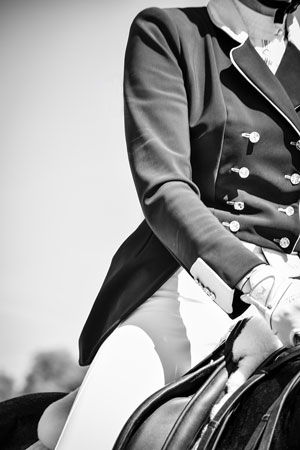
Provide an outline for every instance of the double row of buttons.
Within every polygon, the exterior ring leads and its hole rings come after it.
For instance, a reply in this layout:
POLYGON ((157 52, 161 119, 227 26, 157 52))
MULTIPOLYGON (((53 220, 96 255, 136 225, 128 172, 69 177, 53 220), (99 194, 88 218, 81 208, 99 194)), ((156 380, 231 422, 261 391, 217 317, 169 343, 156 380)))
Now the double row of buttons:
MULTIPOLYGON (((229 228, 229 230, 233 233, 237 233, 240 229, 240 223, 236 220, 234 220, 230 222, 222 222, 222 225, 229 228)), ((290 245, 290 239, 287 237, 283 237, 281 238, 275 238, 272 240, 276 243, 278 243, 281 248, 285 249, 289 247, 290 245)))
MULTIPOLYGON (((234 210, 239 211, 240 211, 244 210, 245 206, 245 203, 242 201, 226 201, 226 204, 233 206, 234 210)), ((280 207, 279 206, 278 211, 283 213, 287 215, 288 216, 293 216, 295 212, 295 210, 293 206, 290 205, 286 207, 280 207)))
MULTIPOLYGON (((236 168, 238 167, 232 167, 230 170, 233 172, 238 173, 239 177, 243 179, 244 179, 248 178, 250 174, 250 170, 246 167, 236 168)), ((300 183, 300 174, 295 172, 295 173, 289 175, 289 174, 284 175, 284 178, 290 180, 291 184, 294 185, 299 185, 300 183)))
MULTIPOLYGON (((259 142, 261 137, 259 132, 255 131, 249 132, 243 132, 241 136, 248 139, 253 145, 259 142)), ((230 170, 233 172, 238 174, 240 178, 244 179, 248 178, 250 174, 250 170, 246 167, 232 167, 230 170)), ((223 226, 227 227, 232 233, 237 233, 240 229, 240 223, 236 220, 229 222, 222 222, 223 226)), ((295 173, 284 175, 284 178, 289 180, 291 184, 296 186, 300 184, 300 174, 295 173)), ((287 237, 278 238, 273 239, 274 242, 278 243, 281 248, 285 249, 290 246, 290 239, 287 237)), ((226 201, 227 204, 233 206, 234 210, 238 211, 242 211, 245 207, 245 203, 241 201, 226 201)), ((283 213, 289 216, 293 216, 295 212, 294 206, 290 206, 284 207, 279 207, 278 211, 283 213)), ((300 152, 300 138, 299 140, 290 142, 290 145, 295 146, 300 152)))
MULTIPOLYGON (((250 142, 254 144, 259 142, 261 137, 259 132, 255 131, 253 131, 249 133, 248 132, 244 132, 240 135, 243 137, 249 139, 250 142)), ((241 178, 245 179, 249 177, 250 173, 249 169, 246 167, 237 168, 232 166, 231 171, 233 172, 237 172, 240 177, 241 178)), ((300 174, 296 173, 294 173, 290 175, 285 175, 285 178, 290 180, 291 184, 296 185, 300 184, 300 174)), ((300 139, 296 141, 292 141, 291 140, 290 145, 297 147, 295 148, 300 151, 300 139)))
MULTIPOLYGON (((251 131, 253 132, 244 132, 240 135, 243 137, 249 139, 250 142, 254 144, 259 142, 261 137, 259 132, 255 131, 251 131)), ((300 139, 296 141, 292 141, 291 140, 290 145, 297 147, 295 148, 300 151, 300 139)))

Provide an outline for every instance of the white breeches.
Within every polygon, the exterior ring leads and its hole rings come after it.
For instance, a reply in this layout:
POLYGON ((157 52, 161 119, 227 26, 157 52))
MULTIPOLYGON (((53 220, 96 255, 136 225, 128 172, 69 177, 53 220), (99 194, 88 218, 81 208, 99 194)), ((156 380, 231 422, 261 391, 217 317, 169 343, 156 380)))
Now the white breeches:
POLYGON ((163 285, 155 294, 135 311, 107 338, 100 348, 89 369, 76 398, 55 450, 70 450, 87 448, 91 450, 111 450, 118 435, 126 421, 133 412, 147 397, 167 383, 176 380, 215 348, 223 334, 228 330, 231 321, 225 313, 211 301, 184 271, 180 270, 163 285))

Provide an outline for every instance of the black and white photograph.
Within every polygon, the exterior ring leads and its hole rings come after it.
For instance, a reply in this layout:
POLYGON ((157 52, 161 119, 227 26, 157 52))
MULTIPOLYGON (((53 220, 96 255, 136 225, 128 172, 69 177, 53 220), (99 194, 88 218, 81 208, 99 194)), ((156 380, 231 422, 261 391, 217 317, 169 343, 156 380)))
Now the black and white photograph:
POLYGON ((300 432, 300 0, 142 0, 118 1, 90 0, 0 0, 0 196, 1 222, 0 242, 0 450, 299 450, 300 432))

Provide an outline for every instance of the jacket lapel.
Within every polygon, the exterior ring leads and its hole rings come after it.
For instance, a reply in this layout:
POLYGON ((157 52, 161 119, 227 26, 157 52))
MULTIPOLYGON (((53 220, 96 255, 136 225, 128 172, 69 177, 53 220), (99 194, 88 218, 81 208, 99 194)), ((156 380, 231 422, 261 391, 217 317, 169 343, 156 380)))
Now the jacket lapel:
MULTIPOLYGON (((231 0, 209 0, 207 8, 210 17, 215 26, 221 29, 236 41, 236 45, 231 51, 231 60, 233 64, 243 77, 287 120, 300 137, 300 120, 287 93, 279 81, 266 66, 249 41, 245 25, 233 1, 231 0)), ((294 45, 296 50, 300 50, 300 29, 298 21, 294 15, 288 15, 287 22, 288 41, 294 45)))
POLYGON ((232 49, 230 53, 230 58, 234 66, 243 77, 287 120, 300 137, 300 119, 295 111, 294 106, 289 96, 279 80, 267 67, 265 63, 258 54, 248 39, 244 43, 232 49))
POLYGON ((289 42, 285 53, 280 64, 276 73, 277 78, 285 89, 290 98, 295 109, 299 112, 300 106, 300 52, 293 44, 289 42))

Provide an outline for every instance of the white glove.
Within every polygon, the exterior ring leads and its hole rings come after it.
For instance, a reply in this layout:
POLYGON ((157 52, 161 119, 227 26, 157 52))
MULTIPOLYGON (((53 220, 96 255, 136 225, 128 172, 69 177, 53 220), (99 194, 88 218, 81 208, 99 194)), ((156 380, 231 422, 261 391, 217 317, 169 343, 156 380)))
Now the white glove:
POLYGON ((262 264, 253 269, 247 277, 247 281, 244 285, 242 289, 245 294, 240 298, 247 303, 252 304, 258 309, 275 335, 279 337, 284 346, 291 347, 298 344, 300 339, 300 280, 292 279, 283 276, 273 268, 265 264, 262 264))

